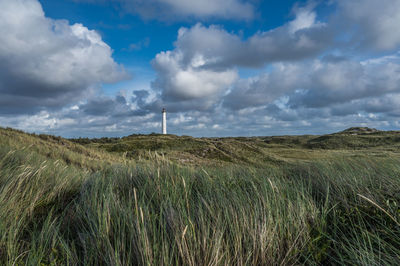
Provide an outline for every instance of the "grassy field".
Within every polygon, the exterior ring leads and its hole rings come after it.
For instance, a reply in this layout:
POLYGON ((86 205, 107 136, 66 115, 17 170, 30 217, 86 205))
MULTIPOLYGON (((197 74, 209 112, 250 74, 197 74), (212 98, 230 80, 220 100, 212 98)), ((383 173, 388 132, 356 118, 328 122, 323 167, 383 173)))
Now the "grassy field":
POLYGON ((197 138, 169 135, 133 135, 123 138, 81 139, 67 140, 59 137, 28 134, 11 129, 0 129, 0 265, 58 265, 62 264, 103 265, 289 265, 297 264, 318 265, 327 264, 400 265, 400 133, 357 128, 330 135, 239 138, 197 138))

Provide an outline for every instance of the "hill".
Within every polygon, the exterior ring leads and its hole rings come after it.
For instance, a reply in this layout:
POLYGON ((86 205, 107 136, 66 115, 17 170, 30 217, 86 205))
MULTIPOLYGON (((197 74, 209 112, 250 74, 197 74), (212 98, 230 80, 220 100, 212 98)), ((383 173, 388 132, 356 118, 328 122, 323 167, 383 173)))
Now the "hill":
POLYGON ((282 136, 266 137, 238 137, 216 138, 194 138, 189 136, 163 135, 133 135, 121 138, 81 139, 71 139, 72 142, 113 153, 122 154, 131 159, 145 158, 150 150, 165 155, 172 160, 183 164, 204 165, 221 165, 221 163, 228 163, 261 167, 279 164, 283 162, 306 161, 317 159, 328 159, 338 155, 345 156, 355 156, 364 154, 366 150, 370 150, 371 154, 382 153, 397 157, 400 150, 400 132, 394 131, 385 132, 367 128, 350 128, 341 132, 325 135, 282 136))
POLYGON ((340 134, 346 134, 359 135, 375 133, 378 133, 383 132, 374 128, 362 127, 352 127, 337 133, 340 134))
POLYGON ((364 134, 356 134, 351 130, 323 136, 294 136, 239 138, 197 138, 169 135, 132 135, 124 138, 82 139, 69 140, 56 136, 28 134, 16 130, 0 128, 0 265, 62 265, 66 264, 113 265, 255 265, 298 264, 327 265, 331 264, 396 265, 400 263, 400 160, 398 150, 398 132, 377 131, 364 134))

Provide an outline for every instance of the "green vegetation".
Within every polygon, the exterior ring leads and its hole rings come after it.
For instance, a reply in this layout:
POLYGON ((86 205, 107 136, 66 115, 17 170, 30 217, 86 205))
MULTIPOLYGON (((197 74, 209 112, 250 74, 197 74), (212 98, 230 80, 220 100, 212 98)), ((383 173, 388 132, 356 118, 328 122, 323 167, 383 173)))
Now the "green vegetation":
POLYGON ((400 174, 399 133, 357 129, 324 136, 295 136, 240 138, 200 138, 153 135, 134 135, 123 138, 84 139, 70 140, 52 136, 27 134, 16 130, 0 128, 0 264, 11 265, 109 264, 114 265, 204 265, 252 265, 331 264, 396 265, 400 264, 400 174))

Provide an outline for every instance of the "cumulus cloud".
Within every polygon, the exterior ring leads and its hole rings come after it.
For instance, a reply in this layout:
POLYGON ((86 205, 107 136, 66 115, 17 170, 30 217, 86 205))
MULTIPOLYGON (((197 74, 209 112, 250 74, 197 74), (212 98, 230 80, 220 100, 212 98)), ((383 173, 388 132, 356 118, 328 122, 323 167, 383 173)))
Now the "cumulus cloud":
POLYGON ((390 93, 400 91, 400 64, 396 60, 383 63, 377 63, 373 61, 367 62, 343 61, 334 63, 332 62, 323 63, 325 62, 316 61, 307 75, 308 78, 302 78, 299 84, 303 84, 302 88, 291 97, 289 104, 295 107, 297 106, 320 107, 333 105, 339 103, 347 102, 356 99, 360 99, 370 97, 378 97, 390 93))
MULTIPOLYGON (((114 2, 118 3, 123 10, 128 13, 138 14, 145 19, 172 20, 176 20, 192 18, 199 19, 216 18, 240 20, 247 20, 254 17, 254 9, 253 5, 246 1, 238 0, 204 0, 200 1, 196 0, 148 0, 144 1, 140 0, 111 0, 114 2)), ((82 2, 101 3, 106 1, 104 0, 74 0, 78 2, 82 2)))
POLYGON ((230 69, 219 71, 204 69, 203 66, 205 63, 203 59, 195 57, 191 61, 186 63, 182 52, 178 51, 163 52, 158 54, 152 63, 158 74, 157 78, 153 84, 153 88, 159 91, 161 100, 167 103, 176 103, 184 110, 185 106, 191 108, 199 108, 205 110, 212 106, 227 89, 238 77, 236 70, 230 69))
POLYGON ((229 93, 222 98, 223 106, 236 112, 264 108, 270 117, 279 121, 289 121, 308 120, 317 118, 322 119, 329 119, 333 117, 346 117, 351 115, 362 116, 369 120, 373 118, 389 119, 389 117, 396 117, 400 112, 400 106, 397 102, 400 92, 400 57, 397 54, 363 61, 358 61, 330 56, 322 59, 316 59, 312 61, 296 63, 282 63, 274 64, 272 70, 257 76, 246 79, 242 79, 235 83, 229 93))
MULTIPOLYGON (((52 133, 64 131, 66 136, 88 136, 126 135, 136 132, 159 132, 162 107, 168 108, 168 132, 201 136, 258 135, 332 132, 356 125, 390 129, 400 126, 400 54, 392 51, 399 50, 400 36, 397 32, 400 10, 398 1, 351 0, 330 0, 332 13, 323 19, 316 12, 314 4, 298 5, 293 10, 294 18, 279 27, 266 31, 260 31, 247 38, 238 33, 227 31, 222 26, 197 24, 180 29, 172 50, 158 53, 151 63, 157 74, 150 90, 136 90, 130 95, 121 94, 113 96, 95 95, 92 90, 100 83, 117 81, 125 77, 124 71, 113 61, 111 48, 104 43, 99 35, 79 24, 69 25, 67 21, 53 20, 45 17, 37 0, 20 0, 4 2, 0 1, 0 67, 5 70, 0 74, 0 113, 36 113, 32 115, 0 116, 0 124, 52 133), (249 69, 253 77, 240 77, 240 73, 249 69), (79 97, 87 94, 91 96, 78 102, 79 97)), ((241 1, 233 0, 223 7, 220 1, 213 1, 208 7, 202 6, 209 1, 156 0, 144 1, 114 0, 127 10, 152 19, 158 11, 169 12, 174 18, 162 14, 161 19, 204 18, 231 18, 246 19, 254 16, 253 6, 241 1), (234 15, 238 7, 244 12, 234 15)), ((138 48, 141 44, 130 48, 138 48)))
POLYGON ((301 88, 304 75, 304 66, 301 64, 284 64, 280 63, 274 65, 274 69, 270 72, 263 73, 257 76, 251 77, 247 79, 242 79, 235 83, 230 91, 223 99, 223 105, 228 108, 234 110, 238 110, 253 107, 264 106, 273 102, 288 93, 291 93, 298 88, 301 88))
MULTIPOLYGON (((339 0, 331 2, 336 4, 336 12, 324 22, 318 21, 314 2, 310 2, 304 6, 298 5, 293 8, 294 19, 281 26, 271 30, 257 33, 247 39, 243 39, 240 35, 227 31, 219 26, 213 25, 206 27, 201 24, 197 24, 190 28, 183 27, 179 30, 174 50, 159 53, 153 61, 153 65, 157 73, 157 78, 152 87, 161 90, 158 106, 174 103, 180 104, 182 111, 188 106, 196 110, 213 108, 223 93, 229 92, 228 96, 223 98, 224 105, 234 109, 239 109, 267 103, 287 92, 292 92, 290 104, 294 106, 299 105, 318 107, 342 102, 348 99, 378 95, 394 90, 398 65, 392 62, 385 66, 361 63, 356 60, 347 60, 346 56, 341 55, 340 50, 345 47, 363 47, 377 51, 387 51, 395 49, 400 45, 400 38, 396 32, 400 1, 385 1, 378 3, 373 0, 344 1, 339 0), (234 75, 240 67, 260 68, 268 64, 280 65, 282 69, 261 75, 247 81, 239 80, 234 75), (312 63, 298 63, 318 57, 332 49, 337 49, 339 55, 325 56, 324 61, 316 60, 312 63), (194 99, 203 99, 195 102, 194 99)), ((346 48, 342 54, 346 54, 346 48)))
POLYGON ((132 114, 131 110, 127 104, 125 97, 121 96, 117 96, 115 99, 108 97, 101 96, 103 97, 97 97, 89 99, 86 103, 81 105, 79 109, 83 110, 83 113, 87 115, 98 116, 117 116, 130 115, 132 114))
POLYGON ((179 51, 173 52, 167 51, 158 54, 153 62, 153 65, 160 75, 154 84, 162 89, 163 97, 167 100, 185 100, 206 98, 208 97, 215 96, 237 79, 236 71, 230 70, 220 71, 216 71, 204 69, 201 67, 206 63, 203 59, 195 57, 189 62, 185 64, 183 54, 179 51))
POLYGON ((339 7, 339 10, 336 19, 342 23, 346 32, 350 32, 351 40, 356 43, 357 48, 361 48, 372 49, 380 51, 392 51, 397 49, 400 44, 400 33, 398 29, 400 22, 400 0, 382 0, 378 1, 374 0, 354 0, 350 1, 346 0, 336 0, 339 7))
POLYGON ((357 99, 342 103, 332 106, 330 114, 337 116, 342 116, 364 114, 368 115, 371 118, 381 118, 386 116, 387 118, 400 116, 400 93, 396 92, 383 95, 384 96, 370 97, 361 99, 357 99))
POLYGON ((295 9, 296 17, 288 23, 280 27, 264 32, 258 32, 246 40, 233 33, 230 33, 218 26, 212 25, 208 27, 198 24, 190 28, 181 28, 178 33, 178 38, 175 44, 175 51, 182 52, 183 62, 187 64, 193 61, 201 63, 203 67, 213 68, 238 66, 247 67, 259 67, 272 62, 298 60, 311 57, 316 55, 327 48, 331 42, 330 32, 326 29, 326 25, 316 20, 316 13, 309 7, 295 9))
MULTIPOLYGON (((152 85, 155 95, 150 101, 148 93, 138 93, 133 99, 139 108, 148 112, 158 112, 165 106, 170 113, 172 128, 178 128, 188 134, 199 135, 257 135, 291 133, 322 133, 331 132, 355 125, 383 128, 398 127, 400 87, 400 55, 396 53, 374 57, 367 52, 388 52, 399 49, 399 41, 394 25, 397 25, 397 1, 384 1, 379 4, 373 0, 355 1, 336 0, 336 13, 323 22, 319 21, 315 9, 315 5, 297 6, 293 9, 294 18, 285 24, 269 31, 259 32, 245 39, 239 34, 226 31, 222 26, 197 24, 189 28, 182 27, 179 31, 174 50, 158 53, 152 63, 157 75, 152 85), (261 70, 259 74, 249 78, 239 78, 239 68, 259 69, 267 65, 268 69, 261 70), (352 54, 350 50, 356 48, 359 53, 352 54)), ((158 123, 156 118, 152 123, 158 123)))
POLYGON ((190 28, 181 28, 178 32, 178 37, 175 43, 175 50, 158 53, 152 63, 157 73, 157 77, 153 84, 153 88, 160 91, 159 105, 170 105, 174 111, 178 104, 182 110, 190 109, 195 110, 207 110, 214 107, 222 95, 226 93, 238 78, 237 67, 259 67, 272 62, 298 60, 302 58, 307 58, 318 53, 327 45, 329 37, 324 33, 324 24, 316 20, 316 15, 310 6, 295 9, 296 18, 283 26, 267 32, 260 32, 246 40, 233 33, 229 33, 221 27, 213 25, 206 27, 199 23, 190 28))
POLYGON ((44 13, 40 4, 37 0, 14 0, 12 1, 0 1, 0 66, 2 70, 0 74, 0 113, 28 113, 37 112, 46 108, 58 108, 67 105, 85 95, 91 94, 99 83, 110 83, 119 81, 128 77, 123 68, 113 60, 111 48, 103 41, 98 33, 85 27, 81 24, 70 25, 66 20, 55 20, 45 17, 44 13))

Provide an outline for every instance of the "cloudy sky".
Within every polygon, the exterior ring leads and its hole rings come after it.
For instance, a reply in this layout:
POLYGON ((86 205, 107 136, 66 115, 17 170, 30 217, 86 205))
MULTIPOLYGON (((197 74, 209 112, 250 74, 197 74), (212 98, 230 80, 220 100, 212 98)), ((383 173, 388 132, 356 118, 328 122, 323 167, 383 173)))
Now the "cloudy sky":
POLYGON ((54 134, 66 137, 80 137, 122 136, 137 133, 160 132, 161 108, 166 107, 168 114, 168 133, 180 135, 205 136, 240 136, 331 133, 352 126, 367 126, 382 129, 400 130, 400 0, 319 0, 312 1, 250 0, 44 0, 0 0, 0 126, 18 128, 30 132, 54 134))

